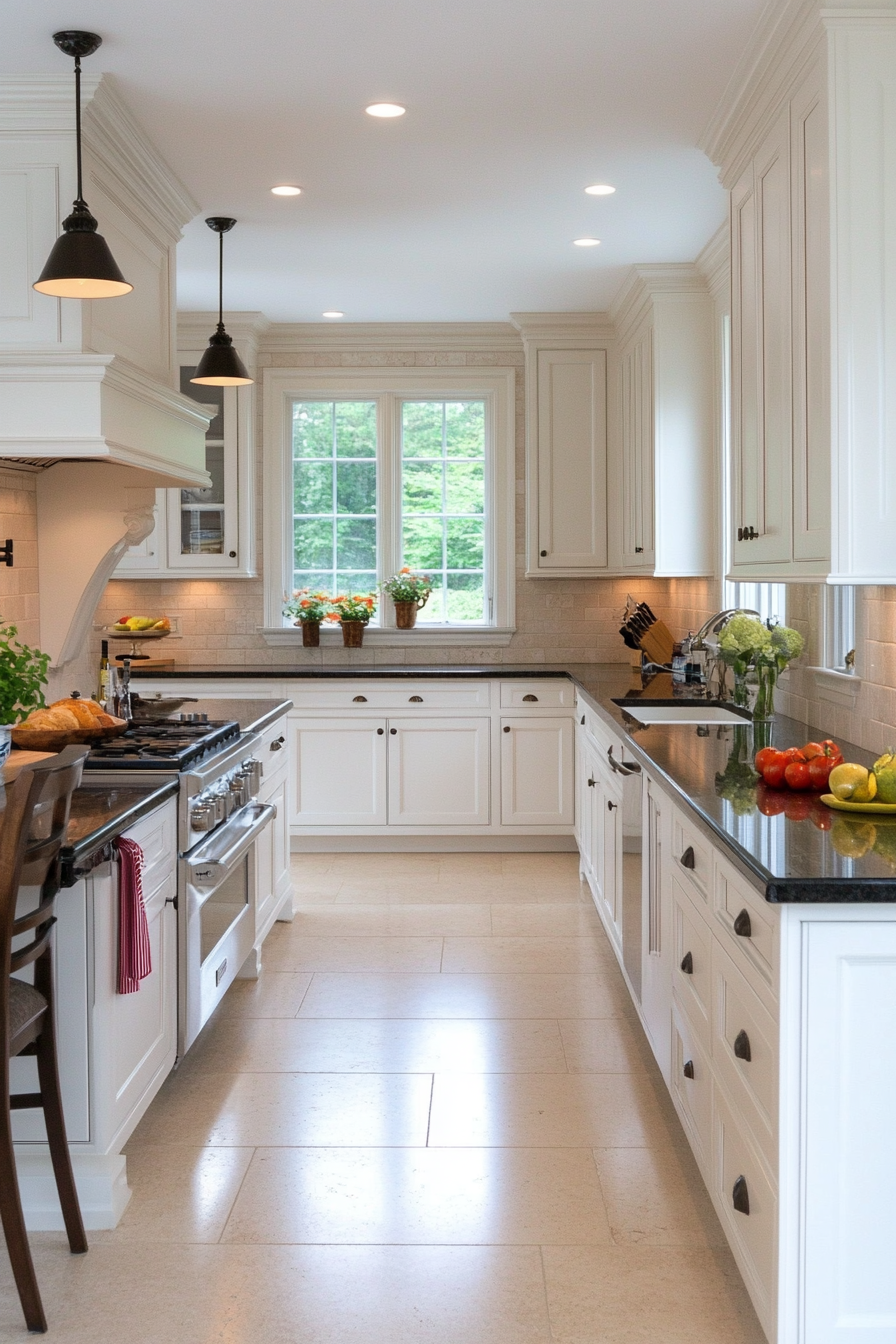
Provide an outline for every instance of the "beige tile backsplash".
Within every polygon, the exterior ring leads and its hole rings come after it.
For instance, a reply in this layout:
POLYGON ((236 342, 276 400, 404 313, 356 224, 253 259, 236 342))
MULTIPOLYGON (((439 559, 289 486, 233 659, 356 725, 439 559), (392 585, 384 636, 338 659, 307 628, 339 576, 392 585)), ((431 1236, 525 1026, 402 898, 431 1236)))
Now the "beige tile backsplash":
POLYGON ((0 542, 12 537, 14 543, 14 566, 0 565, 0 616, 3 624, 14 623, 18 628, 20 641, 30 645, 40 645, 36 489, 36 474, 4 468, 0 472, 0 542))
MULTIPOLYGON (((515 366, 517 370, 517 631, 507 648, 445 650, 419 647, 349 650, 269 649, 257 632, 263 621, 263 580, 153 582, 149 581, 115 581, 109 584, 96 618, 103 622, 136 610, 177 615, 183 638, 163 646, 182 665, 313 665, 323 661, 353 664, 514 663, 580 661, 627 661, 627 652, 618 633, 627 591, 646 601, 677 635, 697 627, 716 608, 714 580, 595 579, 525 580, 524 575, 525 434, 523 353, 520 347, 507 350, 431 350, 281 351, 259 357, 261 367, 515 366)), ((256 442, 264 442, 260 422, 256 442)), ((258 498, 262 495, 259 469, 258 498)))

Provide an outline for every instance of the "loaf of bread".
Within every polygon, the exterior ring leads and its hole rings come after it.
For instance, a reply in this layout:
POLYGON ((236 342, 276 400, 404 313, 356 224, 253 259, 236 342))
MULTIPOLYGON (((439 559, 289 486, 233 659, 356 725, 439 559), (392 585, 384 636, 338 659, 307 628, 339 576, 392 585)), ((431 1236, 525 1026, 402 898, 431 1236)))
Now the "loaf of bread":
POLYGON ((55 706, 48 709, 36 710, 31 713, 21 726, 36 729, 72 732, 78 730, 81 725, 75 715, 62 706, 55 706))
POLYGON ((65 699, 53 703, 50 707, 50 712, 60 711, 72 715, 79 726, 88 729, 94 729, 98 726, 95 714, 89 707, 89 702, 78 699, 65 699))

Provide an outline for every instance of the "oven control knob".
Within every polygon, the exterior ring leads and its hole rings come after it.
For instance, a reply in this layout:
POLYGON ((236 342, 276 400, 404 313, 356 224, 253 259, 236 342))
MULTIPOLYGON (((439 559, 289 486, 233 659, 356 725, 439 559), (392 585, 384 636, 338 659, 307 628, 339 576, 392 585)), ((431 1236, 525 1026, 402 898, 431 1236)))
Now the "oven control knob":
POLYGON ((216 813, 213 801, 200 799, 191 809, 189 818, 191 830, 203 832, 212 830, 216 823, 216 813))

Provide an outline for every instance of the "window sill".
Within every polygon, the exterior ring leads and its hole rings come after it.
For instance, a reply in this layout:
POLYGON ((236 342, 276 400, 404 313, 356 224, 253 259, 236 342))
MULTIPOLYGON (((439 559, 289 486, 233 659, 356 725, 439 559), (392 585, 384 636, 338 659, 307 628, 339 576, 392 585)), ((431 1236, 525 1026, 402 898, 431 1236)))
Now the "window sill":
POLYGON ((862 686, 862 679, 858 676, 836 671, 832 669, 816 667, 809 669, 813 675, 819 699, 825 701, 854 709, 862 686))
MULTIPOLYGON (((473 628, 462 626, 429 628, 421 626, 408 631, 369 626, 364 635, 364 646, 386 648, 409 647, 453 648, 460 647, 506 647, 515 633, 515 628, 483 627, 473 628)), ((294 627, 262 627, 259 632, 269 647, 302 647, 302 631, 294 627)), ((335 626, 321 629, 320 648, 343 647, 341 630, 335 626)))

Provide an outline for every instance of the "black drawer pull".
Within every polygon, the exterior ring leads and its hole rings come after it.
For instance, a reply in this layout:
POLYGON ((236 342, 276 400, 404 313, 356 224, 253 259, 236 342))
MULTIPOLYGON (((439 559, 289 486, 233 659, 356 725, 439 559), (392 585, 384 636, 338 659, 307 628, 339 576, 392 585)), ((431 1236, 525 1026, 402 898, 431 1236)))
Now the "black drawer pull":
POLYGON ((741 1030, 736 1036, 733 1047, 734 1053, 736 1057, 746 1062, 751 1062, 751 1048, 749 1038, 745 1031, 741 1030))
POLYGON ((687 1060, 683 1066, 683 1073, 684 1077, 693 1080, 695 1077, 694 1065, 692 1060, 687 1060))
POLYGON ((636 546, 634 549, 637 554, 643 553, 643 546, 636 546))
POLYGON ((619 805, 610 800, 608 800, 607 805, 608 811, 612 812, 619 805))
POLYGON ((538 697, 533 694, 527 694, 523 696, 523 701, 529 703, 534 703, 538 701, 538 697))
POLYGON ((367 703, 367 697, 363 695, 356 695, 353 699, 353 703, 367 703))
POLYGON ((736 918, 733 926, 735 934, 740 937, 750 938, 752 934, 752 929, 750 915, 746 909, 742 909, 736 918))
POLYGON ((684 956, 680 964, 680 968, 683 973, 689 975, 693 975, 693 959, 692 954, 689 950, 684 956))
POLYGON ((580 723, 583 727, 585 723, 585 717, 586 716, 582 715, 580 721, 580 723))
POLYGON ((749 1216, 750 1212, 750 1204, 747 1183, 744 1176, 740 1175, 735 1182, 732 1191, 732 1198, 733 1206, 736 1211, 745 1215, 749 1216))
POLYGON ((695 853, 693 847, 688 846, 680 858, 680 862, 683 867, 690 870, 694 870, 696 866, 695 853))
POLYGON ((409 699, 409 703, 423 703, 423 697, 419 695, 412 695, 409 699))
POLYGON ((398 730, 393 727, 394 728, 390 728, 390 734, 393 735, 397 735, 398 730))

